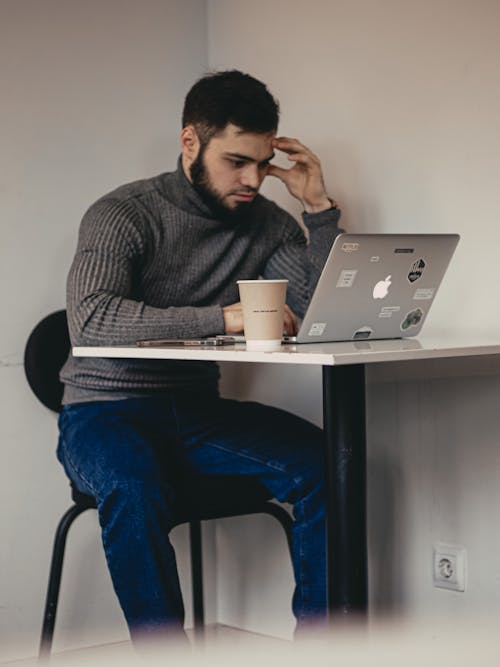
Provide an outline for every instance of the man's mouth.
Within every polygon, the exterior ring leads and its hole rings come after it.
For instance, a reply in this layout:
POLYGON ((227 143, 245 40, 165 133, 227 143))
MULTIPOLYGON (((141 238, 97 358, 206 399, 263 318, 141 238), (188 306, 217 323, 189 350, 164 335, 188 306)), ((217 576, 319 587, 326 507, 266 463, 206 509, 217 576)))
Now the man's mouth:
POLYGON ((241 201, 252 201, 255 197, 257 193, 255 192, 257 191, 237 191, 231 194, 236 198, 241 201))

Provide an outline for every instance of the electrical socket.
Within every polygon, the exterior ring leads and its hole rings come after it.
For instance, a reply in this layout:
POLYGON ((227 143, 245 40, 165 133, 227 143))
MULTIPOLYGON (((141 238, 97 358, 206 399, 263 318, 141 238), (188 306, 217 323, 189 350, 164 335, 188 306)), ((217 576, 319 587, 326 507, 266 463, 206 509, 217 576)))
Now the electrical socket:
POLYGON ((434 544, 433 561, 433 578, 435 587, 443 588, 457 591, 464 592, 466 583, 466 551, 464 547, 442 543, 434 544))

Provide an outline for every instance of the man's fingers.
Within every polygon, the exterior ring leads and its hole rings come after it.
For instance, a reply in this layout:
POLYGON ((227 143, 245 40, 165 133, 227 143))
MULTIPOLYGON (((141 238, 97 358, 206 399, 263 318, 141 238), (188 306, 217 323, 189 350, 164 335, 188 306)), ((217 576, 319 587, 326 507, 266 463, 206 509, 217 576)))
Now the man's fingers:
POLYGON ((287 178, 294 166, 298 164, 302 167, 313 167, 313 161, 307 156, 299 154, 295 154, 288 156, 289 160, 294 162, 294 165, 288 169, 280 167, 273 165, 269 165, 266 175, 274 176, 281 180, 281 181, 286 182, 287 178))
MULTIPOLYGON (((241 303, 238 302, 222 308, 226 335, 227 334, 235 334, 243 332, 243 313, 241 303)), ((285 304, 284 313, 284 330, 289 335, 295 335, 298 330, 298 320, 296 316, 287 304, 285 304)))
MULTIPOLYGON (((311 169, 321 169, 321 163, 319 159, 315 154, 308 150, 297 150, 296 147, 286 152, 288 161, 305 167, 311 169)), ((275 176, 283 180, 290 169, 285 169, 274 164, 270 164, 267 169, 267 175, 275 176)))
POLYGON ((273 146, 284 152, 288 154, 296 153, 310 156, 313 160, 319 161, 318 157, 306 146, 296 139, 289 138, 285 137, 281 137, 274 140, 273 146))
POLYGON ((292 153, 287 156, 287 159, 296 163, 307 166, 319 166, 319 161, 314 159, 315 158, 307 154, 299 153, 292 153))
POLYGON ((296 150, 310 150, 305 146, 298 140, 294 138, 286 137, 277 137, 273 142, 273 146, 285 152, 296 150))
POLYGON ((279 178, 283 176, 288 170, 284 168, 277 166, 278 165, 269 164, 267 168, 267 175, 277 176, 279 178))
POLYGON ((266 175, 277 177, 279 179, 284 182, 287 177, 289 170, 287 169, 282 168, 275 165, 269 165, 267 169, 267 173, 266 175))
POLYGON ((222 308, 224 323, 224 330, 226 334, 232 334, 241 333, 243 330, 243 317, 241 303, 238 302, 222 308))
POLYGON ((298 330, 298 318, 293 312, 287 304, 285 304, 284 317, 285 330, 287 334, 291 335, 295 335, 298 330))

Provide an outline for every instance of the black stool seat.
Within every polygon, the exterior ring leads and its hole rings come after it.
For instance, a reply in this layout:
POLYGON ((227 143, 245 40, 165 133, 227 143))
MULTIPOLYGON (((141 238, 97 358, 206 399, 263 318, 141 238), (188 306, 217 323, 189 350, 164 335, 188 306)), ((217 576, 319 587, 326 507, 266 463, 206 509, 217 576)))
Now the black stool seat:
MULTIPOLYGON (((233 475, 202 475, 183 480, 186 490, 182 491, 176 488, 176 497, 174 501, 174 518, 175 526, 192 521, 203 521, 263 512, 262 505, 266 502, 266 513, 280 515, 284 510, 278 505, 272 504, 270 510, 267 506, 272 497, 266 488, 252 477, 244 477, 233 475)), ((84 509, 96 509, 97 505, 94 497, 81 492, 71 483, 71 496, 76 505, 84 509)), ((291 534, 286 534, 290 549, 291 547, 291 534)))

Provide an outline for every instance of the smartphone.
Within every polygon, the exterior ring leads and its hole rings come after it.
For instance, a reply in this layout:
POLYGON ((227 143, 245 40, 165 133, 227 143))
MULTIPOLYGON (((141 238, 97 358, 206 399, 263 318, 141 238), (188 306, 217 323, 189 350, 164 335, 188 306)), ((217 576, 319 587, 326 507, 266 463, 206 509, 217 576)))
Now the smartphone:
POLYGON ((227 345, 231 345, 236 342, 235 338, 230 336, 216 336, 214 337, 210 337, 198 339, 144 339, 136 341, 136 345, 142 347, 182 346, 188 346, 211 347, 227 345))

